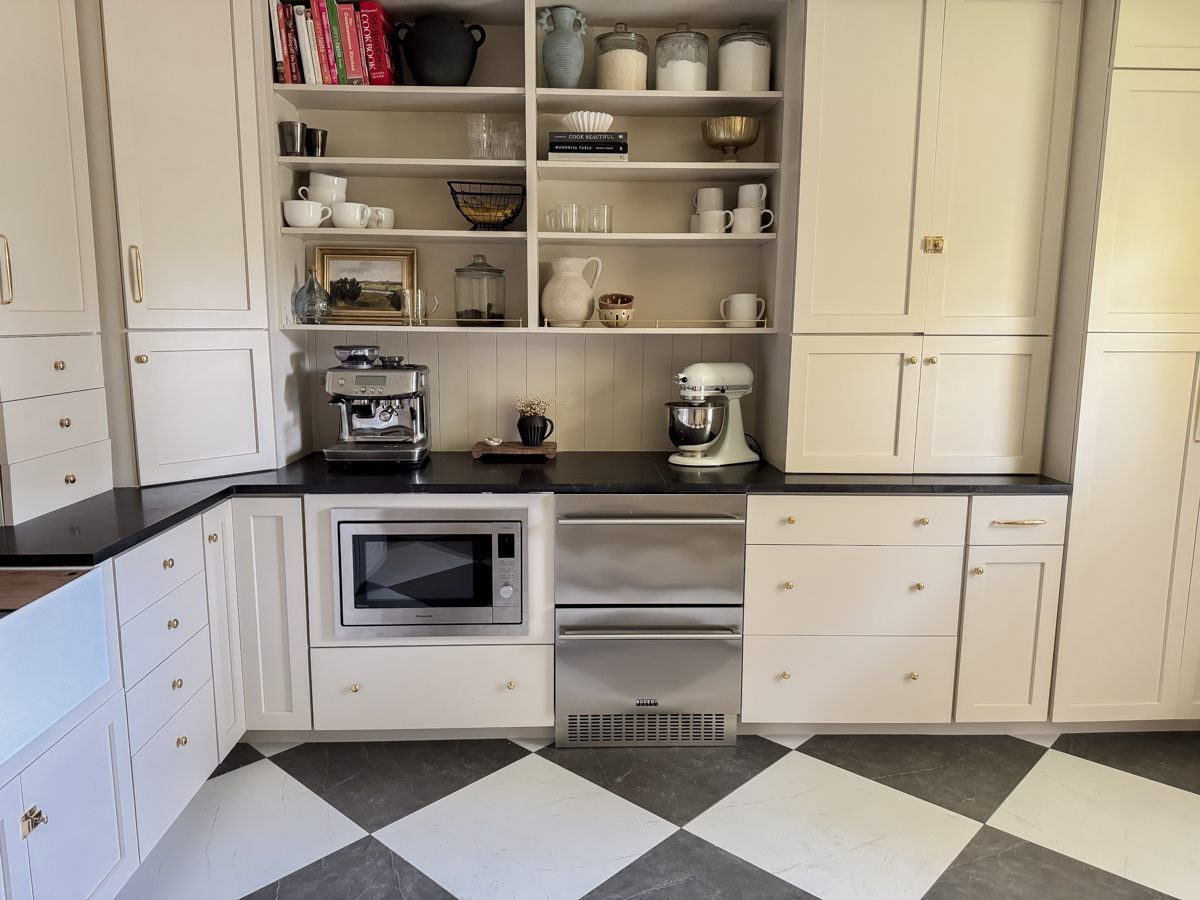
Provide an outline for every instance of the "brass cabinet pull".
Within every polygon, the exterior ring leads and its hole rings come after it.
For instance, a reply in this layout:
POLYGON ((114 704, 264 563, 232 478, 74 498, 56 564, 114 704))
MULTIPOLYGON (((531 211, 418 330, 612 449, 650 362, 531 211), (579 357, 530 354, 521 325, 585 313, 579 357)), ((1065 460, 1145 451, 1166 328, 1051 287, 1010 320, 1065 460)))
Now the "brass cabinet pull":
POLYGON ((926 517, 921 517, 916 523, 922 526, 926 526, 930 524, 930 520, 926 517))
POLYGON ((359 684, 352 684, 350 688, 351 692, 355 693, 359 692, 360 688, 359 684))
POLYGON ((783 585, 786 590, 793 590, 794 586, 793 582, 787 580, 783 585))
POLYGON ((179 621, 176 617, 168 621, 167 626, 168 630, 178 629, 179 625, 179 621))
POLYGON ((923 591, 925 588, 925 584, 920 582, 915 584, 915 589, 918 591, 923 591))
POLYGON ((507 689, 511 691, 515 689, 517 684, 513 681, 509 681, 507 684, 507 689))
POLYGON ((138 245, 131 245, 131 250, 134 260, 137 294, 133 301, 136 303, 142 303, 144 298, 143 280, 140 251, 138 245))
POLYGON ((914 681, 919 679, 919 673, 914 671, 909 673, 909 678, 914 681))
POLYGON ((48 816, 35 805, 33 805, 20 817, 21 835, 22 840, 27 838, 32 831, 41 825, 48 824, 48 816))
POLYGON ((991 524, 997 526, 1034 526, 1047 524, 1047 520, 1043 519, 1030 519, 1026 520, 993 520, 991 524))
POLYGON ((914 356, 907 357, 907 364, 914 365, 918 363, 918 357, 914 356))
POLYGON ((76 483, 76 476, 73 474, 69 474, 64 477, 64 482, 69 485, 76 483))
POLYGON ((977 575, 981 575, 984 573, 984 569, 981 567, 975 567, 972 572, 977 575))
POLYGON ((3 247, 7 292, 5 297, 0 297, 0 305, 7 305, 13 303, 13 283, 9 245, 6 235, 0 233, 0 239, 3 243, 3 247))
POLYGON ((207 536, 210 543, 214 543, 218 542, 219 538, 217 533, 213 533, 207 536))
POLYGON ((792 525, 796 524, 796 518, 793 516, 789 516, 786 520, 787 524, 792 525))
POLYGON ((140 364, 144 364, 148 363, 148 356, 144 354, 135 356, 135 362, 140 364))
POLYGON ((186 746, 188 740, 186 736, 182 736, 176 739, 176 747, 182 747, 186 746))
POLYGON ((182 689, 184 683, 183 679, 176 679, 172 681, 171 686, 172 690, 182 689))
POLYGON ((162 565, 164 569, 169 569, 173 568, 174 564, 173 558, 169 558, 164 560, 162 565))
POLYGON ((786 670, 782 672, 781 676, 783 680, 790 680, 791 676, 791 672, 786 670))
POLYGON ((57 371, 65 371, 66 366, 66 362, 62 360, 56 360, 53 365, 53 368, 57 371))
POLYGON ((944 251, 945 241, 944 237, 939 235, 926 235, 923 241, 923 252, 930 254, 939 254, 944 251))
POLYGON ((68 428, 71 426, 71 422, 70 418, 65 417, 60 419, 59 424, 61 428, 68 428))
POLYGON ((935 366, 938 362, 938 356, 932 356, 928 358, 928 363, 935 366))

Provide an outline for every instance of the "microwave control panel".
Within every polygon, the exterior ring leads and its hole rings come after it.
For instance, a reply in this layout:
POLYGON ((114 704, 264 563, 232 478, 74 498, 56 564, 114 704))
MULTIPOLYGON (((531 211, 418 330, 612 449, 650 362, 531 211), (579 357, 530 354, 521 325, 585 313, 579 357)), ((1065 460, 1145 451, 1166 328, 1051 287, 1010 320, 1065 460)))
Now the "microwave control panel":
POLYGON ((492 624, 518 624, 522 622, 521 545, 521 522, 495 522, 493 533, 493 591, 492 624))

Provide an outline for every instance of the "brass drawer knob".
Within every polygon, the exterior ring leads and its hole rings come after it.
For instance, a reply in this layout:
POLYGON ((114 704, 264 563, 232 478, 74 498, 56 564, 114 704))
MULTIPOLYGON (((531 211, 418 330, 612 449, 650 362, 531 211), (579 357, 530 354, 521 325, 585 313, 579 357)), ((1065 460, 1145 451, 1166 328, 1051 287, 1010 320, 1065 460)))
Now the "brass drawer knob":
POLYGON ((783 671, 781 676, 783 680, 790 680, 791 676, 790 671, 783 671))
POLYGON ((135 356, 135 362, 140 364, 144 364, 148 363, 148 356, 144 354, 135 356))
POLYGON ((981 575, 984 573, 984 569, 981 567, 975 567, 972 572, 977 575, 981 575))
POLYGON ((920 582, 915 584, 915 589, 918 591, 923 591, 925 588, 925 584, 920 582))
POLYGON ((507 684, 507 689, 511 691, 511 690, 515 690, 517 684, 513 681, 509 681, 507 684))
POLYGON ((54 362, 53 367, 56 371, 64 371, 66 367, 66 362, 62 360, 58 360, 54 362))
POLYGON ((163 569, 169 569, 173 568, 174 562, 173 558, 168 558, 163 561, 163 569))
POLYGON ((938 356, 931 356, 928 360, 929 364, 934 365, 938 363, 938 356))
POLYGON ((923 517, 918 520, 917 524, 922 526, 926 526, 930 524, 930 520, 926 517, 923 517))
POLYGON ((176 679, 171 682, 171 686, 172 690, 182 689, 184 683, 183 679, 176 679))
POLYGON ((72 474, 69 474, 64 477, 64 482, 69 485, 76 483, 76 476, 72 474))
POLYGON ((919 679, 919 673, 914 671, 909 673, 909 678, 914 681, 919 679))
POLYGON ((793 582, 787 580, 783 585, 786 590, 793 590, 794 586, 793 582))
POLYGON ((167 626, 168 630, 178 629, 179 625, 179 621, 176 617, 168 621, 167 626))
POLYGON ((208 535, 208 540, 210 543, 214 543, 218 542, 218 533, 213 533, 208 535))
POLYGON ((182 736, 176 739, 176 747, 182 747, 186 746, 188 740, 186 736, 182 736))
POLYGON ((359 684, 351 684, 350 690, 355 693, 359 692, 360 688, 359 684))
POLYGON ((71 421, 69 418, 65 417, 60 419, 59 424, 61 428, 69 428, 71 425, 71 421))
POLYGON ((789 516, 786 520, 787 524, 792 525, 796 524, 796 518, 793 516, 789 516))
POLYGON ((918 364, 918 357, 914 356, 907 357, 908 364, 913 365, 918 364))

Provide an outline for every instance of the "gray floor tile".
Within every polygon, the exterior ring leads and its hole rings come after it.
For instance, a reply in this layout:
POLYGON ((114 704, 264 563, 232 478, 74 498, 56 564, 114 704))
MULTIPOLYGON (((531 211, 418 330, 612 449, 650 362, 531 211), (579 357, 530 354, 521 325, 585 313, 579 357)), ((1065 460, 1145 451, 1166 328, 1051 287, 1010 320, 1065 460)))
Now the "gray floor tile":
POLYGON ((230 752, 223 761, 219 763, 209 777, 213 778, 266 758, 263 754, 249 744, 245 743, 238 743, 230 752))
POLYGON ((713 900, 817 900, 812 895, 685 831, 679 831, 586 895, 583 900, 713 900))
POLYGON ((677 825, 684 825, 788 753, 788 749, 774 742, 753 735, 739 737, 736 745, 727 747, 544 748, 539 755, 677 825))
POLYGON ((798 747, 797 752, 819 759, 984 823, 1047 751, 1043 747, 1005 735, 966 736, 960 735, 817 735, 798 747))
POLYGON ((450 741, 308 743, 273 756, 270 760, 363 828, 371 833, 530 754, 509 740, 464 740, 450 741))
POLYGON ((373 837, 368 836, 246 896, 241 900, 328 900, 332 898, 348 898, 352 900, 455 900, 451 894, 373 837))
POLYGON ((1184 732, 1147 732, 1084 734, 1062 734, 1054 744, 1053 749, 1195 793, 1200 793, 1200 731, 1184 732))
POLYGON ((1171 899, 1166 895, 985 825, 926 894, 923 900, 1007 900, 1012 897, 1032 900, 1153 900, 1157 898, 1171 899))

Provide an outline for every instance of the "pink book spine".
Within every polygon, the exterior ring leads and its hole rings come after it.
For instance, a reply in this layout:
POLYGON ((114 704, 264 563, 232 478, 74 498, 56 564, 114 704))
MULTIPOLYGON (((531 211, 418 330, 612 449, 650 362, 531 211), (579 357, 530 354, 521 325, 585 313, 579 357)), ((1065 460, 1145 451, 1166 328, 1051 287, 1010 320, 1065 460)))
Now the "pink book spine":
POLYGON ((330 78, 329 84, 339 84, 336 66, 332 63, 335 58, 331 32, 328 24, 329 20, 327 0, 312 0, 320 10, 324 43, 330 78))

